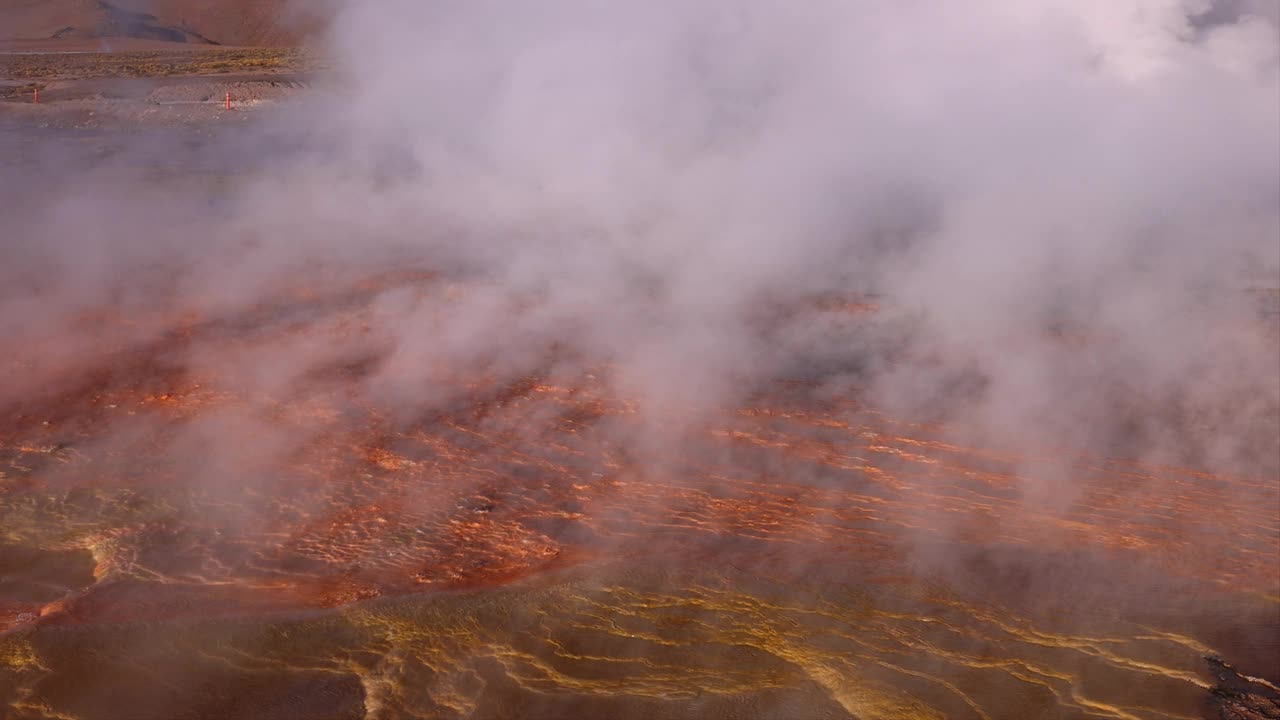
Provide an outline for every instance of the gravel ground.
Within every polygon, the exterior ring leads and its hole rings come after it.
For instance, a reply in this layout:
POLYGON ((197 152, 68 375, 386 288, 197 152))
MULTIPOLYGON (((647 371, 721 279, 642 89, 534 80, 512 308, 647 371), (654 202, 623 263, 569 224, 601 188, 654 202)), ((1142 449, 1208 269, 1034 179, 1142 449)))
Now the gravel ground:
POLYGON ((272 76, 263 78, 246 77, 66 80, 52 82, 40 90, 38 105, 31 89, 0 99, 0 123, 41 128, 84 129, 119 127, 144 127, 201 124, 222 125, 243 122, 249 111, 298 96, 310 85, 306 79, 290 76, 272 76), (225 105, 228 95, 232 98, 230 111, 225 105))

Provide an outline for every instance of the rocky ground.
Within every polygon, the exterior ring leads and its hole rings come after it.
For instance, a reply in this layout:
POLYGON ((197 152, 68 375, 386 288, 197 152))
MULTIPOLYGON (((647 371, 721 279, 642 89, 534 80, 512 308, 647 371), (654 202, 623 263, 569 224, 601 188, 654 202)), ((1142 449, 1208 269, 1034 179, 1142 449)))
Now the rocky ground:
POLYGON ((1219 720, 1280 720, 1280 689, 1265 680, 1241 674, 1238 670, 1215 656, 1207 659, 1210 670, 1217 682, 1211 692, 1209 717, 1219 720))

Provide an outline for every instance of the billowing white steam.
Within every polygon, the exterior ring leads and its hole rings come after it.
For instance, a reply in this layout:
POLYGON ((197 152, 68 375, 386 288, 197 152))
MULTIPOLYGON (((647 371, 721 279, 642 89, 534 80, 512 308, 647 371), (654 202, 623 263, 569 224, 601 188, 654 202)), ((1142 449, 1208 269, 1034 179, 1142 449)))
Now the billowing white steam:
MULTIPOLYGON (((342 144, 340 175, 356 156, 398 176, 379 186, 358 185, 324 221, 357 237, 394 237, 484 273, 498 295, 533 294, 537 307, 519 320, 506 320, 490 298, 446 321, 443 339, 419 336, 408 319, 400 352, 425 363, 434 353, 506 353, 513 338, 563 335, 616 363, 642 402, 722 400, 739 382, 794 369, 795 358, 866 356, 872 331, 813 323, 764 339, 752 323, 760 307, 831 292, 884 292, 887 307, 913 311, 908 351, 886 367, 872 360, 871 395, 895 409, 939 414, 1002 442, 1147 452, 1256 471, 1276 443, 1258 442, 1276 429, 1280 392, 1275 341, 1250 329, 1247 287, 1280 278, 1280 64, 1274 3, 1155 0, 1028 2, 669 2, 620 4, 555 1, 345 3, 331 38, 347 81, 338 114, 315 121, 342 144)), ((310 172, 298 179, 295 192, 316 200, 310 172)))
MULTIPOLYGON (((761 379, 798 374, 859 385, 870 402, 895 413, 945 418, 958 432, 1013 448, 1074 448, 1193 462, 1212 470, 1275 473, 1280 389, 1275 338, 1259 331, 1246 287, 1276 283, 1280 270, 1280 13, 1270 0, 1066 0, 949 2, 945 0, 666 0, 643 2, 339 1, 325 47, 339 73, 302 106, 280 114, 266 138, 299 137, 304 149, 264 162, 217 208, 178 190, 147 190, 99 173, 59 174, 52 199, 9 228, 14 261, 3 275, 28 289, 3 293, 3 331, 12 343, 61 333, 60 309, 149 294, 135 285, 158 262, 184 267, 169 295, 199 309, 253 305, 283 268, 423 268, 437 270, 468 288, 447 307, 395 293, 376 301, 374 334, 384 355, 362 388, 372 399, 415 411, 449 396, 437 368, 484 365, 499 373, 525 373, 563 346, 602 367, 663 427, 693 410, 733 403, 761 379), (780 327, 761 319, 780 307, 809 307, 819 295, 880 293, 883 320, 851 321, 804 309, 780 327)), ((245 381, 287 385, 336 350, 282 342, 278 355, 245 361, 245 381)), ((29 181, 5 176, 6 189, 29 181)))

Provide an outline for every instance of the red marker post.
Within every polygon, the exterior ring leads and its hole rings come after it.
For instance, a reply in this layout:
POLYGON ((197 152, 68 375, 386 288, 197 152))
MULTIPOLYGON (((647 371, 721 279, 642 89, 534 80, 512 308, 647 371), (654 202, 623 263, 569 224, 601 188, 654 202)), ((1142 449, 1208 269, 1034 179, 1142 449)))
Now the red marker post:
POLYGON ((225 106, 227 110, 231 110, 231 96, 229 91, 227 91, 225 99, 225 106))
POLYGON ((38 86, 33 88, 34 104, 39 104, 39 90, 38 86))

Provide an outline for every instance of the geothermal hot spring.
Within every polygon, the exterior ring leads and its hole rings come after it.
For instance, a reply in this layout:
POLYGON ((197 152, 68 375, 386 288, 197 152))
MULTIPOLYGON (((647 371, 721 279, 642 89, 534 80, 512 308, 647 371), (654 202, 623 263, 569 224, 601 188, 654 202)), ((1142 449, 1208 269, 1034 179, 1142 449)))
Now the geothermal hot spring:
POLYGON ((557 718, 1162 719, 1280 717, 1280 138, 1276 13, 1266 2, 948 3, 657 3, 607 8, 589 3, 387 3, 342 3, 320 46, 332 66, 292 101, 161 121, 121 100, 0 116, 0 716, 17 720, 221 718, 557 718))

